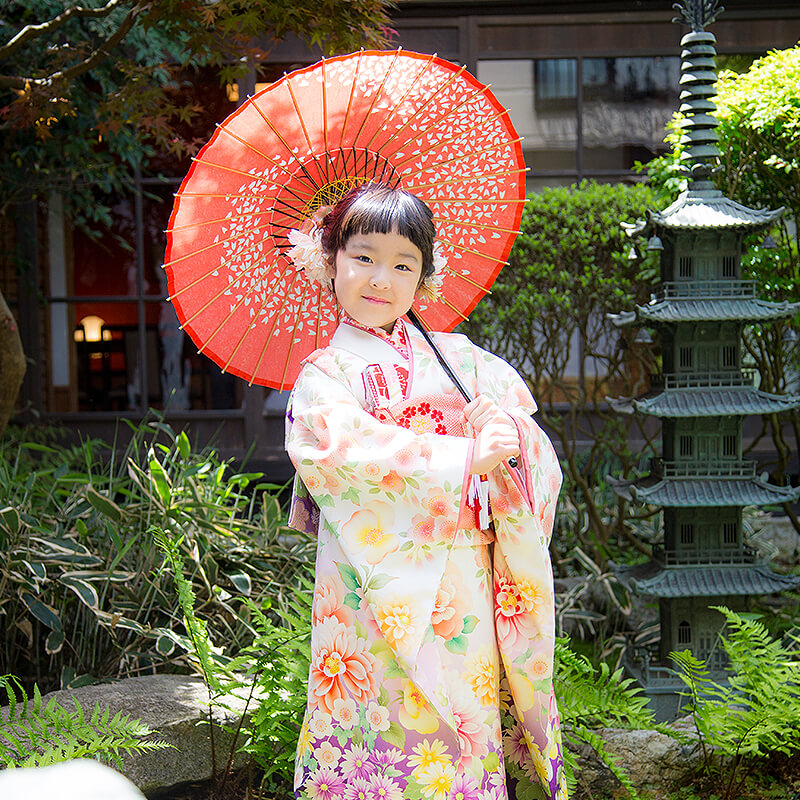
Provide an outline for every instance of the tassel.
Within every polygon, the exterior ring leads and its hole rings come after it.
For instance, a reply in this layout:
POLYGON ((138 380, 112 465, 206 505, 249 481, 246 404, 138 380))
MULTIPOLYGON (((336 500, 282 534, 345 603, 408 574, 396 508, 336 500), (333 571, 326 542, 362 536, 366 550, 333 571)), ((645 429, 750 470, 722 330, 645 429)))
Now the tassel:
POLYGON ((488 479, 486 475, 480 475, 473 474, 471 477, 467 503, 477 511, 478 521, 478 527, 482 530, 488 530, 490 522, 489 509, 488 479))

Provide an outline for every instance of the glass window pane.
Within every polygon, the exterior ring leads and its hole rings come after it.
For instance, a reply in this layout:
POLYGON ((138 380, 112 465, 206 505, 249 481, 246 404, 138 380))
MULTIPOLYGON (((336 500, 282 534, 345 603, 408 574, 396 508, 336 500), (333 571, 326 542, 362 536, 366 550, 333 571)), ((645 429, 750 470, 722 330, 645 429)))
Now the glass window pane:
POLYGON ((135 296, 138 292, 135 247, 135 212, 132 198, 120 198, 113 202, 110 211, 111 223, 108 229, 91 236, 81 229, 76 227, 73 236, 74 268, 74 292, 77 296, 122 295, 135 296))
POLYGON ((138 376, 136 354, 138 350, 137 331, 138 312, 136 303, 75 303, 76 324, 73 336, 78 387, 78 409, 82 411, 123 411, 138 408, 141 391, 138 376))
POLYGON ((666 124, 678 107, 680 61, 678 57, 584 58, 582 75, 583 93, 582 128, 583 134, 584 167, 587 171, 630 170, 636 161, 646 162, 655 155, 665 152, 664 136, 666 124))
POLYGON ((509 109, 510 117, 519 135, 524 137, 523 148, 527 166, 531 169, 531 181, 543 172, 575 171, 577 134, 576 121, 577 63, 575 59, 507 59, 503 60, 483 60, 478 62, 478 77, 480 81, 491 84, 491 88, 502 104, 509 109))
POLYGON ((174 200, 174 195, 179 185, 176 181, 160 184, 148 184, 144 186, 144 194, 142 202, 143 218, 143 238, 144 294, 166 297, 167 291, 166 274, 163 269, 164 254, 166 247, 166 231, 174 200))
POLYGON ((159 362, 157 396, 151 398, 150 405, 156 408, 177 411, 192 409, 221 409, 238 408, 241 404, 244 382, 229 374, 223 374, 220 368, 206 356, 197 353, 197 348, 186 333, 180 330, 178 318, 173 305, 167 301, 158 305, 159 313, 157 328, 159 362))
POLYGON ((144 406, 175 411, 235 408, 240 407, 243 382, 221 370, 205 356, 199 355, 190 339, 179 327, 174 308, 170 302, 145 303, 145 326, 141 335, 138 324, 138 307, 136 303, 76 303, 77 322, 72 339, 77 369, 78 411, 134 411, 144 406), (146 392, 146 403, 141 402, 146 392))

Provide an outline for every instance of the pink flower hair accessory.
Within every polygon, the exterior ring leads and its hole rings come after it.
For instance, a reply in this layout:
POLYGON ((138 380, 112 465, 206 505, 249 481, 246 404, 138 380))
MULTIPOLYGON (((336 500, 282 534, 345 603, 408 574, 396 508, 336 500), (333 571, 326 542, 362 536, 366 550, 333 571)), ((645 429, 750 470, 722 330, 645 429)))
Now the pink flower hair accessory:
POLYGON ((300 228, 290 230, 287 238, 293 246, 286 254, 293 262, 298 270, 304 271, 308 279, 317 283, 328 292, 332 292, 330 277, 328 273, 328 264, 322 244, 322 233, 325 217, 332 210, 332 206, 322 206, 304 221, 300 228))
POLYGON ((439 242, 435 242, 433 249, 433 257, 434 271, 422 281, 417 293, 420 298, 429 302, 436 302, 440 299, 442 292, 442 288, 447 267, 447 261, 439 242))

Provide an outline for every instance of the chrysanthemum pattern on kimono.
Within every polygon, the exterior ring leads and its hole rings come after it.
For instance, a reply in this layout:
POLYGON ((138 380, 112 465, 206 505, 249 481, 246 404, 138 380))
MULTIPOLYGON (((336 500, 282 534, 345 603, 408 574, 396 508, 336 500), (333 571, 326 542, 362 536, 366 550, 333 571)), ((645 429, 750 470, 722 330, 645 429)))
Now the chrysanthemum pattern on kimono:
POLYGON ((554 621, 552 575, 547 551, 561 475, 552 445, 530 417, 536 407, 526 386, 505 362, 478 348, 461 335, 439 334, 436 340, 471 392, 485 394, 509 412, 519 431, 521 450, 518 468, 497 467, 488 478, 494 530, 481 531, 467 499, 473 440, 463 425, 463 403, 419 333, 409 326, 403 332, 409 347, 403 353, 382 335, 345 323, 339 326, 330 346, 308 357, 293 393, 287 417, 287 449, 297 471, 291 523, 318 534, 308 705, 298 745, 295 786, 298 797, 314 800, 450 800, 507 800, 506 774, 532 781, 547 800, 566 800, 558 716, 552 689, 554 621))

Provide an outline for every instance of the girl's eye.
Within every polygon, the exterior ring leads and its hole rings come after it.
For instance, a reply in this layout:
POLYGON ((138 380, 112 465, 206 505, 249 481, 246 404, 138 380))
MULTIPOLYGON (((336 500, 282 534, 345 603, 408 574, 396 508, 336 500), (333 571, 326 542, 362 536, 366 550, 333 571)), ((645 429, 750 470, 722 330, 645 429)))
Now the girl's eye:
POLYGON ((369 256, 365 255, 356 255, 355 259, 364 263, 371 263, 371 259, 369 256))
POLYGON ((407 265, 403 264, 399 264, 394 268, 403 271, 411 271, 411 268, 407 265))

